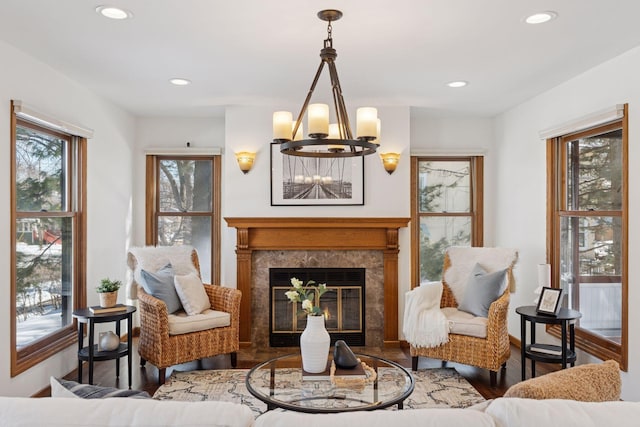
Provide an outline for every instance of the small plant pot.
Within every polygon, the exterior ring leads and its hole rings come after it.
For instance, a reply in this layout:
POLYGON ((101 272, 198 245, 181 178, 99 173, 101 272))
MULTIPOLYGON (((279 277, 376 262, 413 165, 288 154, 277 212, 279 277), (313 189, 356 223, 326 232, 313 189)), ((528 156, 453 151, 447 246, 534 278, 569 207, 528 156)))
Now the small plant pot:
POLYGON ((100 302, 100 306, 104 308, 112 307, 116 305, 117 299, 117 291, 112 291, 114 292, 107 292, 99 293, 100 302))

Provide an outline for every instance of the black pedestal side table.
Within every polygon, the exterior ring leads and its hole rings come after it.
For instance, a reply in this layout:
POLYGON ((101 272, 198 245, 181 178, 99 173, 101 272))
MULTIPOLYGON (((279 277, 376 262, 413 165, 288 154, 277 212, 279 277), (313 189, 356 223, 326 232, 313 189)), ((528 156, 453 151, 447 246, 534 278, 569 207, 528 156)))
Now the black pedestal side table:
POLYGON ((531 376, 535 378, 535 361, 547 363, 561 363, 562 369, 566 369, 568 362, 574 367, 576 358, 575 347, 575 324, 578 319, 582 317, 581 313, 575 310, 564 308, 560 308, 559 312, 555 315, 539 314, 536 310, 536 306, 524 306, 516 308, 516 313, 520 315, 521 319, 521 377, 524 381, 526 376, 525 368, 527 359, 531 359, 531 376), (537 323, 548 324, 559 324, 561 329, 561 345, 536 344, 536 338, 535 329, 537 323), (530 321, 530 328, 531 340, 529 345, 526 344, 526 322, 530 321), (567 328, 569 331, 569 346, 567 349, 567 328))
POLYGON ((130 390, 132 383, 132 362, 131 358, 132 342, 132 315, 136 311, 136 307, 127 305, 123 311, 113 312, 101 314, 95 314, 88 308, 77 309, 73 312, 73 316, 78 319, 78 382, 82 383, 82 362, 87 360, 89 368, 89 384, 93 384, 93 362, 116 359, 116 378, 119 378, 119 363, 120 357, 127 356, 128 368, 128 385, 130 390), (98 344, 94 344, 94 328, 96 323, 116 322, 116 335, 120 336, 120 322, 125 319, 127 320, 127 344, 119 343, 118 348, 112 351, 105 351, 99 350, 98 344), (83 348, 83 323, 87 323, 88 329, 88 345, 83 348))

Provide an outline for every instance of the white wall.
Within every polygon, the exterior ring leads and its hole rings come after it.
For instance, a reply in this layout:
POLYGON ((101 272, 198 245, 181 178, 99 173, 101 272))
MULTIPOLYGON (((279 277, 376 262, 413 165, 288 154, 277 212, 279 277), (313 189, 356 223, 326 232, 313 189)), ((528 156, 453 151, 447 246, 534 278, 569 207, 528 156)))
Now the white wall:
POLYGON ((224 148, 224 119, 220 117, 205 117, 195 118, 173 117, 156 117, 154 118, 136 118, 136 146, 133 154, 134 176, 134 184, 133 196, 134 204, 133 237, 132 246, 142 246, 145 242, 145 203, 146 191, 145 174, 146 168, 145 151, 153 148, 174 149, 189 154, 186 144, 188 141, 193 149, 224 148))
POLYGON ((495 172, 498 155, 494 147, 494 140, 493 119, 463 115, 425 108, 411 108, 411 152, 415 155, 484 155, 484 246, 494 246, 493 233, 495 225, 493 212, 495 196, 495 172))
MULTIPOLYGON (((512 246, 520 249, 520 257, 516 273, 518 289, 511 299, 511 308, 531 304, 536 283, 536 264, 546 261, 546 216, 546 155, 544 141, 539 139, 538 132, 556 125, 617 104, 629 103, 629 251, 628 258, 629 288, 629 361, 628 372, 623 374, 623 400, 640 400, 640 358, 637 350, 640 343, 640 330, 634 326, 640 323, 640 311, 633 309, 640 304, 640 292, 635 283, 640 271, 640 266, 636 261, 640 253, 640 224, 635 220, 640 212, 640 199, 637 184, 640 180, 640 170, 637 166, 640 162, 640 135, 637 131, 640 127, 637 102, 640 97, 640 82, 637 78, 640 68, 640 48, 636 48, 581 75, 502 114, 496 121, 497 177, 495 219, 496 224, 495 241, 497 246, 512 246)), ((509 318, 510 334, 519 338, 519 319, 512 308, 509 318)))
MULTIPOLYGON (((491 247, 493 223, 492 219, 493 173, 494 156, 492 152, 493 138, 493 121, 488 118, 480 118, 448 113, 425 108, 410 108, 410 153, 414 155, 485 155, 485 245, 491 247)), ((399 317, 400 338, 404 339, 403 329, 404 300, 404 294, 411 289, 411 276, 400 278, 399 293, 399 317)), ((400 260, 401 264, 400 268, 410 273, 410 234, 405 234, 402 239, 407 245, 404 249, 404 255, 400 260)), ((408 194, 403 194, 410 216, 410 175, 407 186, 408 194)), ((410 159, 406 155, 403 159, 407 165, 410 159)))
MULTIPOLYGON (((115 279, 124 279, 126 272, 124 253, 131 227, 131 192, 132 174, 131 153, 134 140, 134 122, 131 116, 47 66, 0 41, 0 56, 3 60, 3 65, 0 69, 0 168, 3 172, 0 181, 0 221, 5 231, 9 230, 10 218, 10 100, 15 99, 63 120, 81 124, 95 130, 95 136, 88 142, 88 174, 87 181, 88 203, 87 275, 88 303, 92 305, 98 304, 98 297, 92 290, 99 282, 100 278, 108 276, 115 279)), ((0 324, 0 396, 25 396, 30 395, 48 386, 49 375, 59 376, 64 375, 77 367, 76 346, 71 347, 13 378, 10 374, 10 329, 9 318, 11 297, 10 292, 10 247, 16 243, 9 232, 0 233, 0 284, 0 296, 3 318, 0 324)))
MULTIPOLYGON (((228 107, 225 116, 225 149, 223 185, 223 217, 410 217, 410 198, 409 129, 410 113, 408 107, 378 107, 378 114, 382 122, 381 152, 399 152, 402 156, 397 170, 390 176, 384 169, 378 155, 365 156, 365 205, 358 206, 271 206, 270 183, 270 146, 272 131, 272 114, 275 108, 255 107, 228 107), (233 153, 246 150, 258 152, 253 169, 245 176, 238 168, 233 153)), ((233 287, 236 282, 235 258, 236 230, 228 227, 223 220, 222 262, 223 268, 222 283, 233 287)), ((409 229, 405 228, 400 231, 399 278, 400 283, 408 283, 410 266, 409 229)))

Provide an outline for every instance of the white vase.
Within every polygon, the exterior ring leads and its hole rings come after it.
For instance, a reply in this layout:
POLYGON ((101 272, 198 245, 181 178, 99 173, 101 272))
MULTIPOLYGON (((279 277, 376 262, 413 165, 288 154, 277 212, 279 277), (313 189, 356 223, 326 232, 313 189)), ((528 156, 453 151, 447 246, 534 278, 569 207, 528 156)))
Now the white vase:
POLYGON ((300 344, 303 368, 306 372, 313 373, 321 373, 326 369, 330 344, 330 337, 325 327, 325 320, 324 316, 312 316, 308 315, 306 327, 300 337, 300 344))

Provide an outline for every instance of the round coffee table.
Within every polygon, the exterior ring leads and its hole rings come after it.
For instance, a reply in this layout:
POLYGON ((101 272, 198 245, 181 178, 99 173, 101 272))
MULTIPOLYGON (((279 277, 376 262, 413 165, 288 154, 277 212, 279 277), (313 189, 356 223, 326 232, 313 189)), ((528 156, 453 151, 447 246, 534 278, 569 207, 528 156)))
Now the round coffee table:
POLYGON ((369 355, 357 354, 356 356, 374 370, 377 374, 375 380, 348 387, 340 387, 333 385, 328 376, 317 379, 304 379, 301 367, 301 359, 299 354, 290 354, 268 360, 252 368, 248 373, 246 379, 246 387, 251 394, 267 404, 268 410, 279 408, 301 412, 316 413, 330 413, 380 409, 395 405, 402 410, 404 401, 413 391, 415 382, 410 372, 395 362, 369 355))

